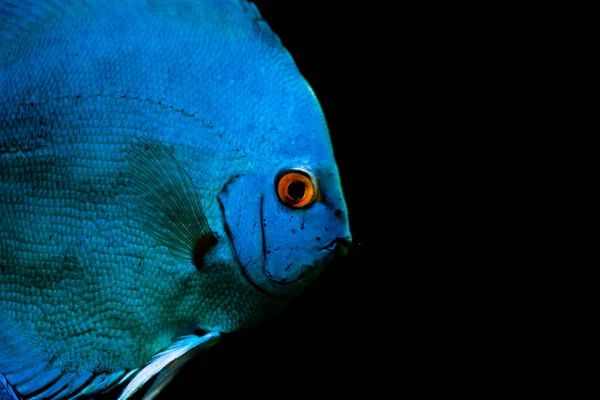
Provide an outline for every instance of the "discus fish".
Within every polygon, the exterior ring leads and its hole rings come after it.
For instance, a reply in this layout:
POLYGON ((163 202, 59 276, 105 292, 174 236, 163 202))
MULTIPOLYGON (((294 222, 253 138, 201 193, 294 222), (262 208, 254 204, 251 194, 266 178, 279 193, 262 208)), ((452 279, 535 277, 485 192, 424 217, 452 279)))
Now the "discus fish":
POLYGON ((223 334, 256 326, 278 311, 314 279, 335 256, 345 253, 351 241, 347 210, 325 118, 316 97, 286 49, 253 4, 242 0, 0 0, 0 311, 0 370, 2 395, 35 399, 59 399, 98 394, 122 384, 124 400, 154 377, 146 398, 155 397, 187 359, 217 342, 223 334))

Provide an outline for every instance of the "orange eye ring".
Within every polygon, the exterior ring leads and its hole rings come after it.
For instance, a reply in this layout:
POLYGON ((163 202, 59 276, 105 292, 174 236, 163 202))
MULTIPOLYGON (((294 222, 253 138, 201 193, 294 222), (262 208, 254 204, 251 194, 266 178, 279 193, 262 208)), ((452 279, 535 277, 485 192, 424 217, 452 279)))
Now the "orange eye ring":
POLYGON ((300 170, 291 170, 280 174, 277 180, 276 186, 279 199, 286 205, 293 208, 302 208, 310 205, 318 198, 318 189, 315 181, 312 176, 305 172, 300 170))

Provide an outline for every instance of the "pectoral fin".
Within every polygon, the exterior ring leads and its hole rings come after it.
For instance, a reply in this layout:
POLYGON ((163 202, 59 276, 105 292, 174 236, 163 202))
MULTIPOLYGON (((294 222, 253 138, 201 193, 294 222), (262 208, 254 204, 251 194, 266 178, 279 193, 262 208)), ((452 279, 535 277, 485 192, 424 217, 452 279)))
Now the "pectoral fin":
POLYGON ((171 250, 172 254, 180 259, 194 264, 198 269, 202 268, 204 255, 217 241, 209 226, 203 211, 199 197, 191 178, 174 155, 172 150, 168 148, 160 140, 147 136, 143 136, 136 139, 130 146, 127 157, 129 166, 126 171, 129 186, 135 196, 135 201, 132 207, 132 214, 141 224, 147 233, 171 250))

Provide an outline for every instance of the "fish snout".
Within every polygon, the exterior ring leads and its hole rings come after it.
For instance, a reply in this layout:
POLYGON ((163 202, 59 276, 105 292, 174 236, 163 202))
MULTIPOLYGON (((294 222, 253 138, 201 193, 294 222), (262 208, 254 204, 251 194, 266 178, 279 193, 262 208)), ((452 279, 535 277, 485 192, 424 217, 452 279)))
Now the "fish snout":
POLYGON ((347 237, 337 238, 321 249, 321 250, 325 250, 333 252, 337 255, 344 256, 347 254, 352 243, 352 236, 345 236, 347 237))

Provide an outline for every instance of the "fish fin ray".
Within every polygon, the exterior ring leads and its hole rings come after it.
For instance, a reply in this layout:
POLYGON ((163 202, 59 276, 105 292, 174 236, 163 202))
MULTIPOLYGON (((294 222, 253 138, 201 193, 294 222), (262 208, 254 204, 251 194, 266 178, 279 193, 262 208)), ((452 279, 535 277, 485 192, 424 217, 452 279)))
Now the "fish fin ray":
MULTIPOLYGON (((132 375, 137 371, 124 370, 113 373, 99 373, 66 371, 52 364, 50 356, 44 356, 42 351, 38 346, 37 339, 25 331, 30 331, 4 318, 0 323, 0 372, 6 381, 22 395, 29 400, 74 398, 80 395, 97 393, 111 389, 123 382, 123 378, 132 375)), ((0 400, 4 400, 1 396, 0 400)))
POLYGON ((60 374, 60 370, 49 365, 49 360, 41 356, 42 352, 38 345, 38 341, 30 331, 7 319, 3 319, 0 323, 0 371, 5 375, 7 380, 23 395, 28 395, 53 382, 60 374))
POLYGON ((144 226, 147 233, 170 250, 172 254, 181 260, 190 262, 198 266, 205 251, 216 242, 203 211, 198 194, 191 178, 169 149, 160 140, 147 136, 142 136, 135 139, 130 146, 127 155, 129 164, 126 170, 129 186, 138 201, 132 212, 137 220, 144 226))
POLYGON ((99 394, 108 392, 114 389, 137 372, 138 368, 134 370, 122 370, 112 373, 108 373, 92 375, 91 379, 87 379, 84 383, 80 384, 77 391, 71 391, 68 393, 69 399, 76 399, 82 396, 86 396, 86 398, 91 395, 99 394))
MULTIPOLYGON (((196 352, 192 350, 184 355, 180 359, 175 360, 160 372, 150 388, 144 395, 142 400, 151 400, 158 396, 161 391, 171 382, 180 371, 184 364, 192 358, 193 358, 196 352)), ((198 348, 194 349, 197 350, 198 348)))
MULTIPOLYGON (((129 398, 147 382, 157 374, 172 366, 178 371, 181 366, 179 362, 184 363, 194 355, 196 351, 209 347, 216 343, 220 336, 219 332, 208 332, 202 336, 192 335, 184 336, 178 339, 168 347, 151 358, 146 364, 133 378, 125 388, 117 400, 125 400, 129 398)), ((175 376, 165 372, 158 380, 157 386, 150 390, 155 397, 164 386, 162 382, 167 379, 166 384, 175 376)))

